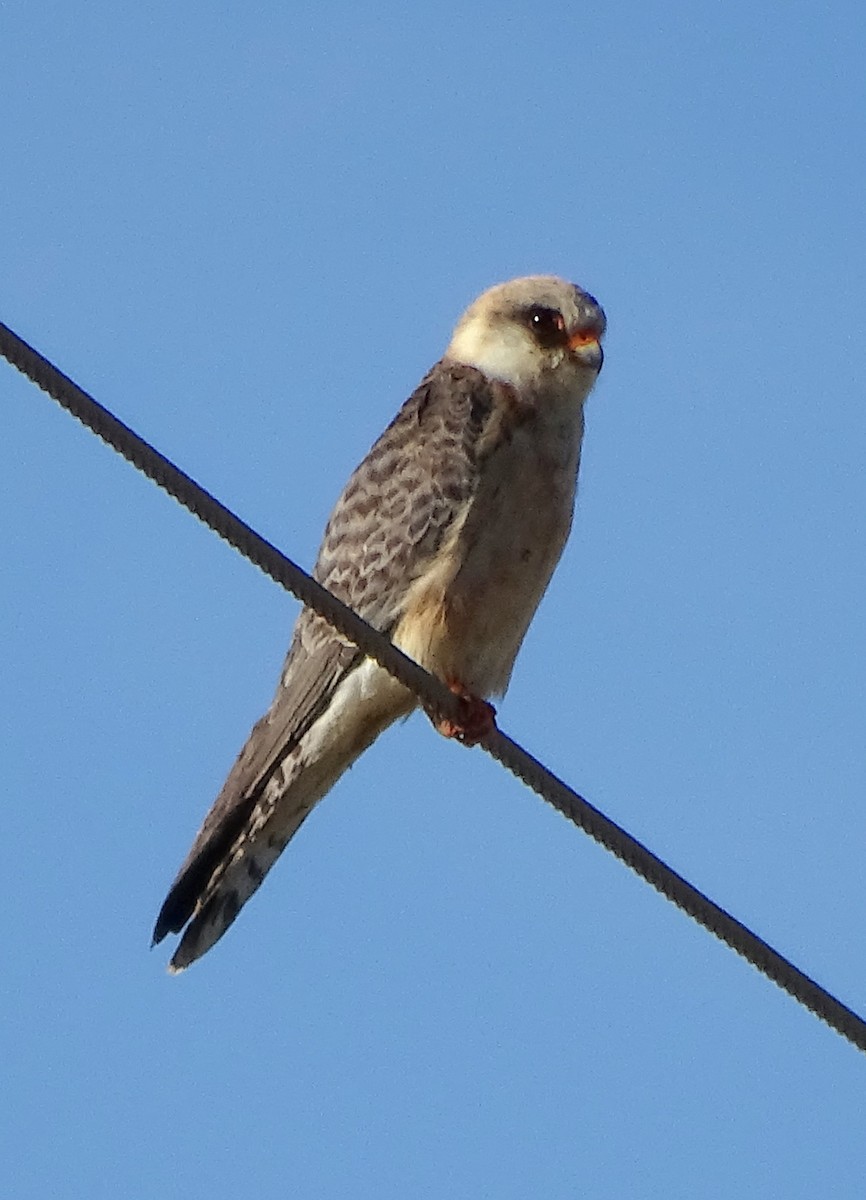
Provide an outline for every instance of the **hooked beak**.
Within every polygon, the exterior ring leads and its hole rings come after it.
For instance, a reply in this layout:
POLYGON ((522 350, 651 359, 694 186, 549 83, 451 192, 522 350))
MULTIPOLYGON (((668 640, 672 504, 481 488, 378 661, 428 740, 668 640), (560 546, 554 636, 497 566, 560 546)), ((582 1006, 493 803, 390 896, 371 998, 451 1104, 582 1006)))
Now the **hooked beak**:
POLYGON ((574 358, 584 367, 599 372, 603 364, 604 356, 600 341, 600 334, 596 331, 587 328, 576 331, 568 338, 568 347, 574 358))

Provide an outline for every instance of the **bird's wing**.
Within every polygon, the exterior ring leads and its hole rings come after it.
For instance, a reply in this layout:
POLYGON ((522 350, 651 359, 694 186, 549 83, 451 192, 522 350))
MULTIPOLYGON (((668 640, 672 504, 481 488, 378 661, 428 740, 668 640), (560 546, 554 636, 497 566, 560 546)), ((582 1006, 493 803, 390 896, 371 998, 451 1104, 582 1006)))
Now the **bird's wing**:
POLYGON ((427 375, 350 478, 328 522, 314 570, 315 577, 375 627, 387 633, 393 628, 410 584, 426 570, 443 542, 445 534, 474 496, 480 459, 485 449, 485 433, 506 389, 470 366, 440 361, 427 375))
MULTIPOLYGON (((431 370, 350 478, 328 522, 314 571, 315 577, 375 627, 388 634, 397 622, 408 589, 432 562, 450 527, 471 502, 492 416, 502 400, 501 387, 473 368, 442 360, 431 370)), ((175 880, 157 919, 153 942, 159 942, 169 932, 178 932, 202 905, 244 839, 263 824, 261 809, 268 783, 328 707, 340 683, 364 660, 360 652, 308 609, 299 618, 272 706, 254 727, 175 880)), ((292 833, 308 813, 300 811, 292 833)))
POLYGON ((332 637, 307 653, 296 635, 286 665, 295 664, 289 686, 281 686, 270 709, 253 727, 216 800, 207 815, 159 913, 153 935, 154 945, 171 932, 179 932, 190 918, 214 875, 228 858, 238 840, 247 830, 268 782, 324 709, 337 686, 359 659, 357 649, 332 637))

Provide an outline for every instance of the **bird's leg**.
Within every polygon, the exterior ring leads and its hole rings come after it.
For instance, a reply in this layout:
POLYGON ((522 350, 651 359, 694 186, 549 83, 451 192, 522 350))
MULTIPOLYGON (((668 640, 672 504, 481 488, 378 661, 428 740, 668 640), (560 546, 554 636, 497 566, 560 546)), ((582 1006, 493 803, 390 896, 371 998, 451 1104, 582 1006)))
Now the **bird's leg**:
POLYGON ((496 710, 490 703, 468 691, 462 684, 455 680, 449 679, 446 686, 458 697, 459 709, 457 718, 439 716, 431 713, 434 726, 443 736, 456 739, 466 746, 474 746, 496 727, 495 719, 496 710))

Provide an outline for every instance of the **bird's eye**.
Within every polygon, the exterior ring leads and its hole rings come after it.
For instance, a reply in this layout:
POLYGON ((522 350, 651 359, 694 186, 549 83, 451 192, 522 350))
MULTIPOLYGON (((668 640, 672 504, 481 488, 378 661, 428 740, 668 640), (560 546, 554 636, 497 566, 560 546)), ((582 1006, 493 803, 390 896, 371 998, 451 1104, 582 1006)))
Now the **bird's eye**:
POLYGON ((529 327, 541 347, 545 349, 550 349, 565 345, 567 339, 565 321, 561 313, 557 310, 540 306, 532 306, 527 313, 529 327))

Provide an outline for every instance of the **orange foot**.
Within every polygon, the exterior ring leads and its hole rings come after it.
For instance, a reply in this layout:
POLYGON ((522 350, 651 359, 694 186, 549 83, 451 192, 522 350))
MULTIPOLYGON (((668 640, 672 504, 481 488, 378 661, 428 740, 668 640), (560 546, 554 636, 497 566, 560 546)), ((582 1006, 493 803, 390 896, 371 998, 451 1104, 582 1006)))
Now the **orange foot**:
POLYGON ((434 717, 434 727, 446 737, 455 738, 467 746, 474 746, 496 727, 495 719, 496 709, 485 700, 467 691, 465 687, 457 681, 448 680, 448 687, 459 699, 459 713, 456 719, 448 717, 434 717))

